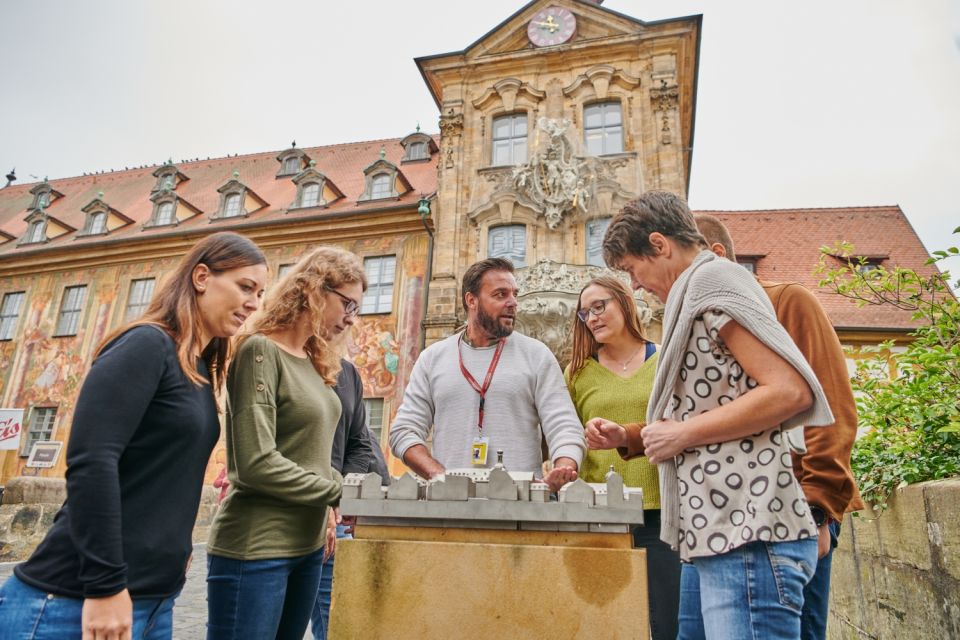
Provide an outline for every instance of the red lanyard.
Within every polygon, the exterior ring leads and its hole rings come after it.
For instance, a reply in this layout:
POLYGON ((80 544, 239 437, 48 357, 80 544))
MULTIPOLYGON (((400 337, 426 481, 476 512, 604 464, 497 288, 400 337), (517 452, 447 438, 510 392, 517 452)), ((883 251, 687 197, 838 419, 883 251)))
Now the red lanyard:
POLYGON ((477 382, 467 369, 464 364, 460 347, 460 343, 463 339, 463 333, 461 333, 458 343, 458 354, 461 373, 474 390, 478 393, 480 397, 478 417, 478 431, 482 437, 485 397, 490 385, 504 347, 506 339, 502 337, 499 341, 490 364, 482 388, 477 382))

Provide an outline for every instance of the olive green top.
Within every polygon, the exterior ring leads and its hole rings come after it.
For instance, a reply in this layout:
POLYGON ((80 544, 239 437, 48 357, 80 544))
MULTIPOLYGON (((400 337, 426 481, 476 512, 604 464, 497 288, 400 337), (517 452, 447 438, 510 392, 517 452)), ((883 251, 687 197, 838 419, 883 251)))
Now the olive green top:
MULTIPOLYGON (((582 424, 595 417, 601 417, 620 424, 644 423, 659 354, 658 350, 639 367, 631 376, 624 378, 617 375, 592 358, 587 359, 585 364, 573 381, 569 383, 569 366, 567 371, 568 387, 575 407, 582 424)), ((604 450, 588 450, 578 475, 586 482, 603 483, 611 465, 623 478, 626 486, 643 488, 645 509, 660 509, 660 501, 658 469, 643 456, 626 461, 621 458, 616 449, 604 450)))
POLYGON ((210 534, 208 553, 243 560, 296 557, 311 553, 324 546, 327 506, 339 503, 343 479, 331 465, 331 446, 341 410, 340 402, 332 387, 327 386, 309 359, 288 354, 263 335, 253 335, 242 344, 229 368, 227 386, 229 395, 226 426, 226 443, 230 489, 215 518, 210 534))

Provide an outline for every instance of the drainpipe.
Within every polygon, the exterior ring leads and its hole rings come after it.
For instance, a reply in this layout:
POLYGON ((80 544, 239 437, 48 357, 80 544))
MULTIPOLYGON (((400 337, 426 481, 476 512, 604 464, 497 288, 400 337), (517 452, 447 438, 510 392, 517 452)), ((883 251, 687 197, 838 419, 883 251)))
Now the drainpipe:
MULTIPOLYGON (((420 353, 425 349, 426 333, 426 322, 428 310, 429 287, 432 277, 432 271, 434 247, 434 234, 428 224, 428 218, 431 212, 431 201, 429 196, 422 196, 419 202, 418 211, 423 225, 428 235, 428 259, 424 283, 422 310, 422 316, 420 336, 420 353)), ((435 197, 435 192, 431 197, 435 197)))

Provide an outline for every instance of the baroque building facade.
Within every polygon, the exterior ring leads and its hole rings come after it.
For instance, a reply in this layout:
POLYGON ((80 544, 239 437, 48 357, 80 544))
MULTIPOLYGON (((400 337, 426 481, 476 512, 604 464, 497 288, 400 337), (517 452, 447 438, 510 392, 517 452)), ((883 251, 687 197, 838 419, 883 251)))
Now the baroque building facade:
MULTIPOLYGON (((563 361, 579 289, 590 276, 605 270, 598 248, 608 221, 626 201, 651 188, 688 194, 694 131, 700 16, 646 23, 584 0, 533 0, 464 50, 415 60, 439 111, 439 135, 415 131, 402 138, 303 148, 204 160, 196 159, 0 188, 0 406, 25 411, 17 448, 0 451, 0 485, 17 474, 62 477, 66 467, 63 453, 48 467, 27 467, 34 442, 67 442, 72 414, 83 377, 102 338, 143 310, 157 284, 197 238, 226 228, 249 236, 265 250, 274 277, 313 245, 336 244, 362 257, 371 284, 348 344, 348 356, 360 369, 370 425, 383 443, 415 359, 424 346, 453 333, 466 319, 458 294, 460 277, 470 263, 490 255, 511 258, 519 267, 519 329, 545 341, 563 361)), ((730 225, 746 266, 769 280, 797 280, 815 288, 812 273, 821 246, 845 240, 864 247, 873 261, 921 268, 927 254, 898 207, 716 213, 730 225)), ((849 302, 818 292, 843 340, 850 344, 874 344, 886 338, 902 339, 912 325, 909 317, 885 312, 858 313, 849 302)), ((637 301, 655 337, 658 301, 641 295, 637 301)), ((215 450, 207 475, 211 481, 223 463, 223 445, 215 450)), ((400 473, 403 464, 390 458, 391 472, 400 473)))

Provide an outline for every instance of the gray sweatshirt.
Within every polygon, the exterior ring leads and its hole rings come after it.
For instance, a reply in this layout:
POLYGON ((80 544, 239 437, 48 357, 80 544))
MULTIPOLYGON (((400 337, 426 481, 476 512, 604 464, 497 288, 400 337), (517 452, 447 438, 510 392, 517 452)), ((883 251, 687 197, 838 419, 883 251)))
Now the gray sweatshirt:
MULTIPOLYGON (((486 396, 483 435, 490 439, 487 466, 495 465, 497 449, 503 449, 505 467, 512 471, 534 471, 539 475, 542 461, 541 446, 541 430, 547 444, 550 460, 568 456, 580 464, 586 449, 583 430, 568 392, 558 363, 547 347, 539 341, 515 332, 508 337, 486 396)), ((462 375, 458 359, 458 341, 464 365, 481 387, 497 346, 475 348, 459 340, 459 333, 432 345, 422 352, 414 367, 401 404, 390 432, 389 443, 395 455, 400 458, 412 446, 426 443, 431 427, 434 428, 432 456, 447 468, 471 468, 471 446, 478 433, 479 395, 462 375)))

